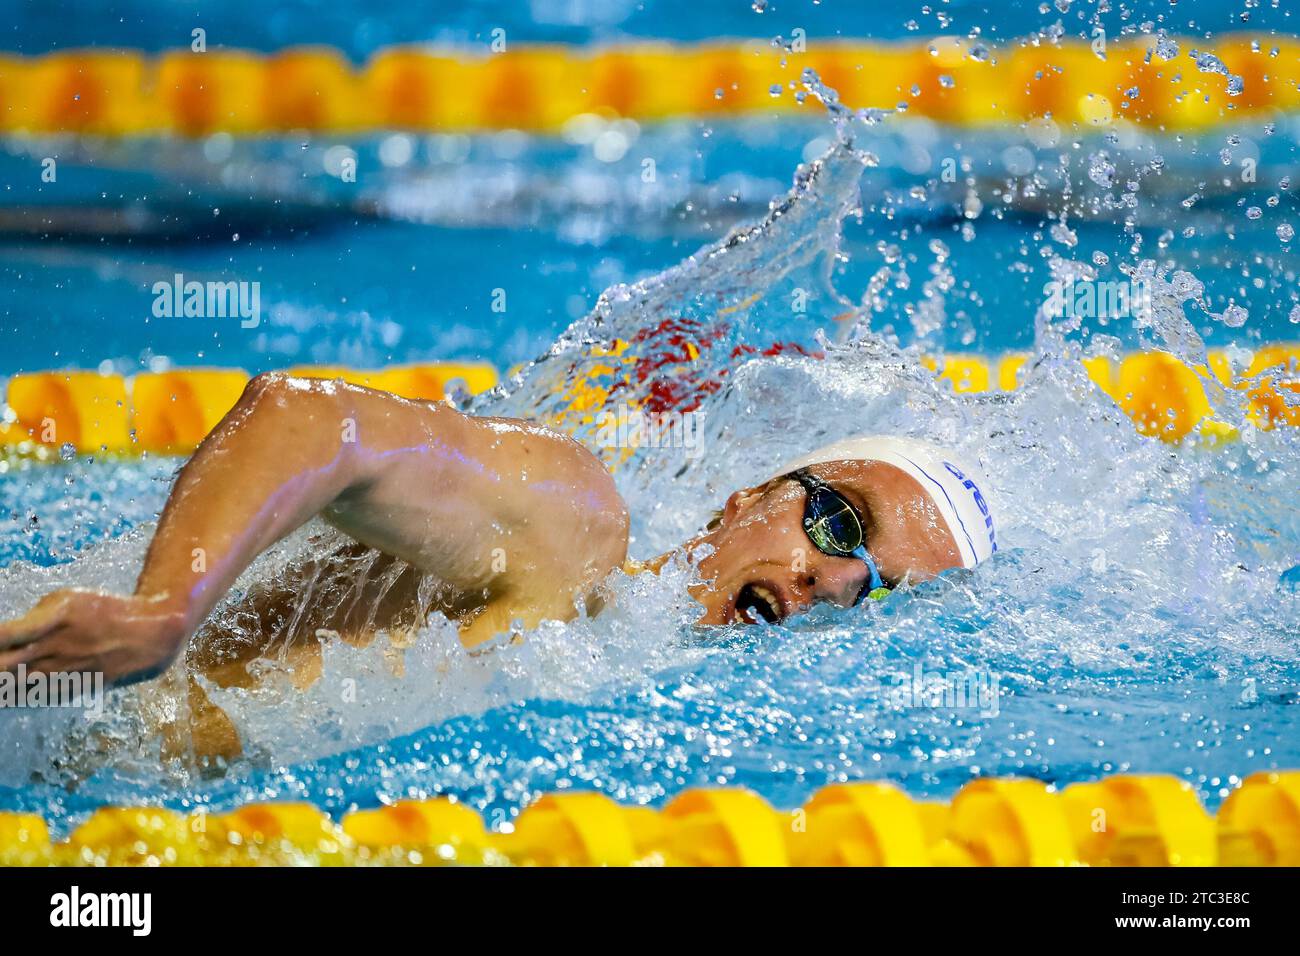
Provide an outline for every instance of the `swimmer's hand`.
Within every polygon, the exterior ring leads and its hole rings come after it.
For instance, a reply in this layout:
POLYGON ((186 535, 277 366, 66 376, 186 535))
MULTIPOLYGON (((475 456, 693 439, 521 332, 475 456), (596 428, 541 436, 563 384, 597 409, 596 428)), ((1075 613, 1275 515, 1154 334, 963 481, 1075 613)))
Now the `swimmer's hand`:
POLYGON ((136 596, 122 596, 66 588, 44 597, 27 615, 0 624, 0 670, 15 671, 21 663, 28 673, 80 672, 102 674, 106 685, 122 684, 154 677, 161 673, 176 655, 186 635, 184 616, 155 599, 136 596))

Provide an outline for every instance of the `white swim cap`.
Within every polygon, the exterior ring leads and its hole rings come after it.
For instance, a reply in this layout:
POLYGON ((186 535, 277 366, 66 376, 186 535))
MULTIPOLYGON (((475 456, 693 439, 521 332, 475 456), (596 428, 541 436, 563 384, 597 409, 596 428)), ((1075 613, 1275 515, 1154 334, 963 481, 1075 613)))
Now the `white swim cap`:
POLYGON ((960 552, 964 567, 970 568, 991 556, 997 549, 994 521, 987 501, 980 488, 988 484, 978 470, 958 462, 951 452, 933 443, 916 439, 881 436, 860 436, 832 443, 784 466, 777 477, 813 465, 842 460, 881 461, 903 470, 921 485, 945 520, 960 552))

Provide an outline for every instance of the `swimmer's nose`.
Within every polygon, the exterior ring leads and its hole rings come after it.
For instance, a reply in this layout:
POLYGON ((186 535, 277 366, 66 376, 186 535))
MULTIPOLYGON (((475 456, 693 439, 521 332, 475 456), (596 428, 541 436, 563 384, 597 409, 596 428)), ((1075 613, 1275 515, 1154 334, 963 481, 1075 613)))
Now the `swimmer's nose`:
POLYGON ((812 573, 812 594, 814 601, 827 602, 843 607, 852 607, 868 584, 869 575, 865 565, 855 558, 829 558, 819 564, 812 573))

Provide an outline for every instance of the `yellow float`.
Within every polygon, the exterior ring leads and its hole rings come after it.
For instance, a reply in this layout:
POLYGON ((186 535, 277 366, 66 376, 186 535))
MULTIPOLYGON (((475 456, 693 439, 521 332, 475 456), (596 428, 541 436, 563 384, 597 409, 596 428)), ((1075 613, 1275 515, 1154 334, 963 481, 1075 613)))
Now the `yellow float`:
POLYGON ((661 809, 620 805, 603 794, 571 791, 542 796, 512 823, 490 833, 476 811, 442 797, 347 813, 337 824, 308 803, 252 804, 226 814, 183 813, 159 808, 100 808, 63 839, 52 842, 44 820, 34 814, 0 813, 0 865, 171 866, 486 864, 536 866, 1295 866, 1300 859, 1300 771, 1270 771, 1254 774, 1226 798, 1216 818, 1207 814, 1187 782, 1163 775, 1118 775, 1057 790, 1035 780, 982 778, 968 783, 947 803, 915 801, 891 784, 867 782, 828 785, 794 811, 780 811, 746 789, 686 789, 661 809))
POLYGON ((891 109, 905 103, 908 113, 955 125, 1017 124, 1045 116, 1064 126, 1107 126, 1119 119, 1168 131, 1196 129, 1259 112, 1300 106, 1300 40, 1227 34, 1210 44, 1178 37, 1179 55, 1169 62, 1152 53, 1153 37, 1114 39, 1101 55, 1080 37, 1053 44, 1016 42, 978 48, 964 37, 938 36, 921 41, 892 43, 801 37, 786 51, 759 40, 689 44, 645 43, 589 48, 537 44, 440 48, 396 46, 379 50, 360 66, 327 47, 293 47, 267 54, 237 50, 172 50, 153 56, 130 50, 73 50, 35 57, 0 56, 0 130, 128 136, 166 133, 194 137, 224 132, 236 135, 299 132, 338 134, 404 129, 419 133, 511 129, 553 133, 574 116, 590 113, 650 122, 675 117, 784 112, 799 109, 790 86, 798 88, 805 68, 813 68, 851 106, 891 109), (1244 82, 1240 96, 1228 96, 1224 75, 1201 73, 1187 57, 1192 48, 1214 53, 1244 82))

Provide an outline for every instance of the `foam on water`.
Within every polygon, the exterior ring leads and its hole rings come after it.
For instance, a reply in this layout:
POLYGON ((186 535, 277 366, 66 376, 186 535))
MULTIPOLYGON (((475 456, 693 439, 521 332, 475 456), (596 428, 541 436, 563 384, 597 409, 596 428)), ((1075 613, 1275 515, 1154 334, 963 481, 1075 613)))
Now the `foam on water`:
MULTIPOLYGON (((1300 450, 1294 430, 1257 431, 1223 389, 1210 389, 1217 416, 1243 429, 1243 441, 1220 448, 1175 448, 1137 434, 1129 420, 1088 381, 1078 359, 1117 346, 1085 321, 1063 322, 1028 300, 1024 320, 1035 324, 1035 351, 1014 394, 956 395, 922 366, 919 349, 874 326, 870 289, 842 288, 842 221, 862 214, 858 192, 877 116, 845 112, 810 76, 809 87, 829 102, 837 127, 826 155, 802 168, 766 216, 647 281, 613 288, 542 357, 472 410, 541 418, 576 434, 609 460, 634 518, 632 554, 644 558, 672 548, 701 525, 731 490, 766 477, 775 463, 835 438, 862 431, 921 436, 948 444, 987 473, 1002 548, 994 560, 849 611, 821 608, 782 625, 701 633, 693 627, 689 563, 676 561, 660 577, 612 575, 608 608, 597 617, 544 625, 471 655, 441 617, 422 627, 397 676, 386 637, 363 649, 329 645, 320 682, 299 692, 272 669, 257 690, 209 688, 246 740, 246 757, 210 780, 180 762, 160 763, 161 742, 146 729, 152 691, 118 690, 102 723, 70 734, 71 715, 1 713, 0 806, 36 809, 63 823, 101 802, 148 801, 223 809, 254 798, 307 798, 332 811, 445 791, 505 818, 540 792, 563 787, 599 788, 621 799, 655 801, 693 784, 743 784, 788 807, 829 781, 888 777, 919 793, 948 794, 973 773, 1032 775, 1061 783, 1122 770, 1178 773, 1213 803, 1238 776, 1260 768, 1300 765, 1295 567, 1300 560, 1300 450), (621 406, 698 415, 698 447, 599 448, 597 420, 574 399, 600 388, 621 406), (83 765, 88 739, 116 741, 99 764, 83 765)), ((1152 284, 1154 305, 1138 332, 1187 361, 1205 361, 1205 347, 1183 306, 1204 299, 1194 275, 1142 256, 1137 242, 1110 255, 1113 267, 1152 284)), ((16 564, 0 572, 0 611, 21 610, 35 593, 68 584, 129 588, 148 536, 146 528, 90 549, 75 562, 44 570, 16 564)), ((337 543, 332 531, 311 525, 265 556, 241 580, 237 592, 337 543)), ((931 246, 936 265, 909 312, 922 324, 947 321, 943 246, 931 246)), ((1098 272, 1057 235, 1042 239, 1054 278, 1094 278, 1098 272)), ((338 599, 309 591, 302 602, 338 599)))

